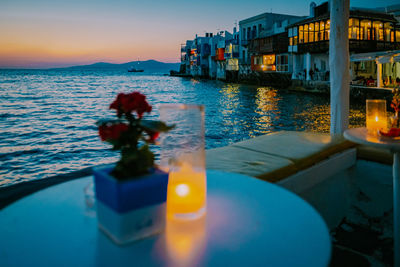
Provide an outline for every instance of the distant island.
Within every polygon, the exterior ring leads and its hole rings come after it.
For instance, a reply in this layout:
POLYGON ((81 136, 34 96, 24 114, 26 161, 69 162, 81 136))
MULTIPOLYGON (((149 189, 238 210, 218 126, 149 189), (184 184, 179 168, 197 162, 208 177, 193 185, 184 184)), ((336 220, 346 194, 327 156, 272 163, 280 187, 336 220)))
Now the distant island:
POLYGON ((102 62, 100 62, 88 65, 82 65, 69 67, 57 68, 51 68, 53 69, 62 70, 60 69, 67 70, 104 70, 127 71, 133 67, 138 69, 138 66, 146 72, 159 73, 169 73, 170 70, 175 70, 175 71, 179 70, 180 63, 166 63, 154 60, 148 60, 144 61, 134 61, 125 63, 117 64, 102 62))

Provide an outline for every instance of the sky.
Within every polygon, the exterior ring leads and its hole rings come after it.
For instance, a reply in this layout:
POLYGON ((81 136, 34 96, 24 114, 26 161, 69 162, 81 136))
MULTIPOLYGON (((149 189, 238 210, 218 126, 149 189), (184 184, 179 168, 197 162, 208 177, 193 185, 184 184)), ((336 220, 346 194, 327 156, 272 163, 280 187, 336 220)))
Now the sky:
MULTIPOLYGON (((205 32, 215 32, 223 30, 231 31, 237 21, 266 12, 270 12, 304 16, 309 14, 309 5, 311 1, 297 0, 248 0, 244 1, 232 0, 116 0, 0 0, 0 68, 39 68, 58 67, 87 64, 98 62, 123 63, 131 61, 153 59, 165 62, 179 62, 180 52, 180 44, 189 39, 193 39, 196 33, 203 36, 205 32)), ((399 4, 400 0, 351 0, 351 6, 371 8, 399 4)), ((316 0, 317 5, 325 1, 316 0)))

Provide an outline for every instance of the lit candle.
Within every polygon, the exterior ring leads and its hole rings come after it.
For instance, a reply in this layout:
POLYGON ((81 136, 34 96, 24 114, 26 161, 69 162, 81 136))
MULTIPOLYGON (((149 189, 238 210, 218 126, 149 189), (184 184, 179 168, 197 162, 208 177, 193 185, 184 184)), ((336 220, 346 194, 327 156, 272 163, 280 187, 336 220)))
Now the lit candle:
POLYGON ((198 172, 187 163, 185 161, 178 170, 169 172, 168 192, 167 197, 167 214, 171 217, 188 214, 195 214, 202 210, 205 206, 206 200, 206 185, 205 172, 203 171, 198 172))
POLYGON ((370 134, 376 135, 379 129, 380 130, 386 130, 387 126, 386 105, 386 101, 384 100, 367 100, 366 124, 367 129, 370 134))

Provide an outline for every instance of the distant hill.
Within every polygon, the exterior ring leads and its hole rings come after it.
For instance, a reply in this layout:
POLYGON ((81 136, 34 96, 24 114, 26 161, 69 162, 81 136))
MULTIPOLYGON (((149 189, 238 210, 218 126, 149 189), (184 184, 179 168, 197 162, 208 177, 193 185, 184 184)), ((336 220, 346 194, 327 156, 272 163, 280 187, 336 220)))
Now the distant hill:
POLYGON ((171 70, 179 71, 180 63, 167 63, 161 62, 154 60, 148 60, 146 61, 139 61, 135 61, 119 64, 108 63, 104 62, 100 62, 88 65, 84 65, 68 67, 64 68, 58 68, 56 69, 87 70, 117 70, 126 71, 131 68, 137 68, 142 69, 146 72, 159 73, 169 73, 170 69, 171 70))

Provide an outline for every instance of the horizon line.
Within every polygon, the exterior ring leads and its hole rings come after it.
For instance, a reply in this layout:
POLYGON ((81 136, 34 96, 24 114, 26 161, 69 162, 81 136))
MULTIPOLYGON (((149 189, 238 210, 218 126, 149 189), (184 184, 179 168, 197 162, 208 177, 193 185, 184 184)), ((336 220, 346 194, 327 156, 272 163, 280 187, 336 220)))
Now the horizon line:
POLYGON ((94 61, 91 63, 81 63, 83 64, 75 63, 57 63, 57 62, 49 64, 49 67, 45 66, 40 66, 40 64, 47 64, 43 62, 40 62, 34 63, 31 65, 38 64, 38 66, 0 66, 0 70, 28 70, 32 69, 41 70, 60 69, 78 67, 89 66, 101 63, 105 64, 116 65, 120 65, 137 62, 141 62, 154 61, 161 63, 168 64, 177 64, 182 63, 178 61, 174 62, 167 62, 154 59, 150 59, 146 60, 139 60, 129 61, 121 63, 115 63, 103 61, 94 61), (50 66, 53 65, 58 65, 56 64, 65 65, 63 66, 50 66))

